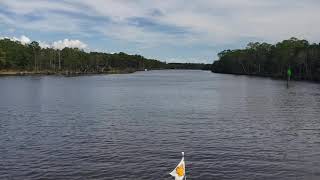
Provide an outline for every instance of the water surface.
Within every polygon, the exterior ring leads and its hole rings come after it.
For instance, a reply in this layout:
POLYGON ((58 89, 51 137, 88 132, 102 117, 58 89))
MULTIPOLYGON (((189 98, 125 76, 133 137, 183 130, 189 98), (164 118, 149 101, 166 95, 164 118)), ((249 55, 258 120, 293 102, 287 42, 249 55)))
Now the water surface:
POLYGON ((0 179, 138 179, 174 179, 168 174, 181 159, 181 150, 185 152, 188 179, 212 180, 237 179, 320 179, 320 85, 306 82, 293 82, 288 90, 284 81, 250 77, 216 74, 203 71, 149 71, 130 74, 94 76, 66 77, 53 76, 7 77, 0 77, 0 179))

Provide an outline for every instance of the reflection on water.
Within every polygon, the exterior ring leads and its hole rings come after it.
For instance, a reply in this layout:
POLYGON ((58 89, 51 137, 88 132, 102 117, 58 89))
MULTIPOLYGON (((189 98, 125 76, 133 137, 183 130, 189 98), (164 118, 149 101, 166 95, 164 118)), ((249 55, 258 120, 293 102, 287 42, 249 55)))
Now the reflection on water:
POLYGON ((320 179, 320 85, 306 82, 293 82, 288 90, 284 81, 242 76, 224 75, 201 71, 149 71, 122 75, 67 77, 50 76, 38 77, 0 77, 0 179, 171 179, 169 173, 180 159, 181 151, 185 152, 187 175, 192 179, 320 179))

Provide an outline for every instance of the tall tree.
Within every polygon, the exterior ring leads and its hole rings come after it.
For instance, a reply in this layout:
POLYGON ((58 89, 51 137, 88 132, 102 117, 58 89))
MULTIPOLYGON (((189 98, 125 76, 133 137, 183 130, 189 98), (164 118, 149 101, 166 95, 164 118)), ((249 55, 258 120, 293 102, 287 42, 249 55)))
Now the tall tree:
POLYGON ((39 45, 39 43, 35 41, 34 41, 30 43, 30 47, 32 48, 34 57, 34 71, 35 71, 39 70, 37 68, 37 55, 39 52, 41 48, 39 45))
POLYGON ((212 66, 212 72, 224 73, 245 74, 286 78, 287 69, 292 69, 293 73, 293 78, 295 79, 318 80, 320 77, 318 72, 320 59, 320 44, 314 44, 310 45, 308 41, 295 38, 290 38, 290 39, 282 41, 273 45, 265 43, 261 43, 257 42, 248 44, 246 49, 232 50, 227 50, 223 51, 218 54, 219 60, 214 62, 212 66))

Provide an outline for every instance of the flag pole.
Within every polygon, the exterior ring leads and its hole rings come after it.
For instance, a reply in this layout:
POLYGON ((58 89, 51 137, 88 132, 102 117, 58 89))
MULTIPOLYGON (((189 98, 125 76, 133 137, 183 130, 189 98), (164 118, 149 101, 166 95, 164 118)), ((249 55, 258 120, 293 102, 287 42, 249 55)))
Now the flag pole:
MULTIPOLYGON (((184 176, 185 178, 184 179, 186 180, 186 171, 183 173, 185 173, 184 176)), ((184 159, 184 152, 182 152, 182 156, 184 159)), ((185 166, 184 169, 186 169, 185 166)), ((184 160, 184 162, 185 162, 185 161, 184 160)))

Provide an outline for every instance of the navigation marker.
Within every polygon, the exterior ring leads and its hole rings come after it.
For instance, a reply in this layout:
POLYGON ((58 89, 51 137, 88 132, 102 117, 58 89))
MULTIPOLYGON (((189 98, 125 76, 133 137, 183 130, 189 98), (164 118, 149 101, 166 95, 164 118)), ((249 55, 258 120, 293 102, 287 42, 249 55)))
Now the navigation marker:
POLYGON ((289 86, 289 82, 291 78, 292 74, 291 68, 289 67, 287 71, 287 79, 288 77, 287 82, 287 89, 289 86))

